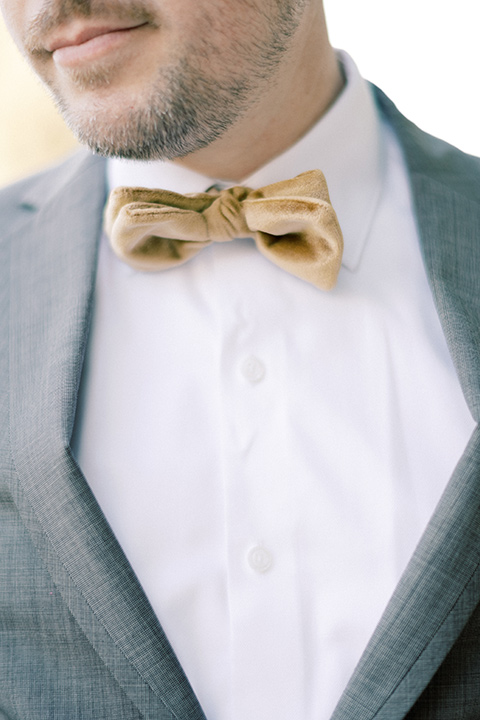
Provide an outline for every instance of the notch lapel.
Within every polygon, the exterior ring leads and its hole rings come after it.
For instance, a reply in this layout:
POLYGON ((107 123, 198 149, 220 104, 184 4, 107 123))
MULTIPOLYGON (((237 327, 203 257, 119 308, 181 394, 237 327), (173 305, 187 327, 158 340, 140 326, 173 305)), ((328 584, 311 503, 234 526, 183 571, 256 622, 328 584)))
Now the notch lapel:
POLYGON ((72 456, 69 446, 91 311, 97 251, 105 195, 104 162, 97 158, 73 159, 68 166, 52 174, 49 197, 39 197, 35 187, 23 203, 21 220, 12 238, 10 335, 11 415, 12 454, 17 473, 12 489, 24 521, 41 556, 70 610, 99 655, 145 718, 202 720, 203 713, 133 572, 72 456))
MULTIPOLYGON (((477 427, 398 586, 333 715, 331 720, 401 720, 412 707, 443 661, 480 600, 480 431, 477 427)), ((474 418, 479 421, 480 393, 480 300, 479 293, 480 249, 480 206, 474 195, 478 192, 479 165, 472 159, 458 160, 459 155, 446 145, 425 135, 403 118, 386 97, 377 90, 377 100, 399 136, 411 176, 411 182, 426 270, 442 325, 466 400, 474 418), (468 167, 470 162, 474 171, 469 178, 468 167)))

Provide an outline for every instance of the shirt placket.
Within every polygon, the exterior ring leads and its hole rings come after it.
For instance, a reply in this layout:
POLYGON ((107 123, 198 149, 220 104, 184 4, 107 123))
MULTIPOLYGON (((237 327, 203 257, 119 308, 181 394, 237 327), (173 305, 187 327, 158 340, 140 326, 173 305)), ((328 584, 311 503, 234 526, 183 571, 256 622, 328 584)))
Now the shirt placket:
POLYGON ((231 720, 274 717, 287 719, 297 715, 303 698, 302 677, 303 652, 294 539, 296 515, 291 472, 285 395, 282 391, 286 365, 284 332, 273 321, 275 289, 267 287, 271 277, 258 270, 258 262, 253 262, 241 276, 249 278, 248 293, 233 268, 245 259, 248 266, 247 250, 240 242, 237 252, 233 249, 218 281, 219 319, 223 341, 220 363, 227 583, 230 626, 231 720), (297 670, 291 672, 292 663, 297 670))

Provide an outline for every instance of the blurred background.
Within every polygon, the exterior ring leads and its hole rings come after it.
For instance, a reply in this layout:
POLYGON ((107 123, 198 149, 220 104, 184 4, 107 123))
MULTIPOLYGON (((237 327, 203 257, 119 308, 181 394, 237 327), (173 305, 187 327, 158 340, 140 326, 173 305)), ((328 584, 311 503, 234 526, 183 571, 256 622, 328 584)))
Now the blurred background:
MULTIPOLYGON (((424 129, 456 145, 466 152, 480 155, 480 103, 478 74, 480 67, 480 44, 478 40, 480 3, 476 0, 403 0, 324 0, 332 44, 350 52, 364 76, 378 85, 392 98, 402 112, 424 129)), ((63 123, 46 93, 15 48, 0 17, 0 186, 55 161, 75 147, 75 141, 63 123)))
POLYGON ((37 170, 61 157, 75 146, 75 141, 58 114, 46 92, 17 50, 9 36, 0 15, 0 186, 37 170))
POLYGON ((480 156, 480 94, 479 90, 480 50, 479 36, 480 20, 480 4, 478 0, 323 0, 332 44, 348 51, 356 61, 363 76, 375 83, 388 94, 402 112, 423 129, 455 145, 466 152, 480 156))

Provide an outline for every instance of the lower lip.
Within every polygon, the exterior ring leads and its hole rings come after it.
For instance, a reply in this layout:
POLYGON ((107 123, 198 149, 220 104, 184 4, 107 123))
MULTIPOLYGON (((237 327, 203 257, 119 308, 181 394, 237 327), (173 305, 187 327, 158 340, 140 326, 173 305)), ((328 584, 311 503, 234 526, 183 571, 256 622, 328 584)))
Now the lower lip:
POLYGON ((123 47, 130 41, 137 31, 144 27, 143 25, 137 27, 118 30, 99 35, 83 43, 59 48, 53 52, 53 58, 56 64, 65 68, 72 68, 79 65, 101 59, 114 51, 123 47))

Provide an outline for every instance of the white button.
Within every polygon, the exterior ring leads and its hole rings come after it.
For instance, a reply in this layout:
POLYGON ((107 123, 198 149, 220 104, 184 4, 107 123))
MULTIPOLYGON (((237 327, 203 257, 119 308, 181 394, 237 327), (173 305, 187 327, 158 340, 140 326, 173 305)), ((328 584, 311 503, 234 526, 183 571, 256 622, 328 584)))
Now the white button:
POLYGON ((271 555, 264 547, 260 546, 256 546, 250 550, 247 557, 250 567, 256 571, 262 573, 267 571, 272 565, 273 559, 271 555))
POLYGON ((245 378, 252 383, 258 383, 264 378, 265 374, 265 366, 259 359, 254 356, 250 356, 245 359, 242 365, 242 372, 245 378))

